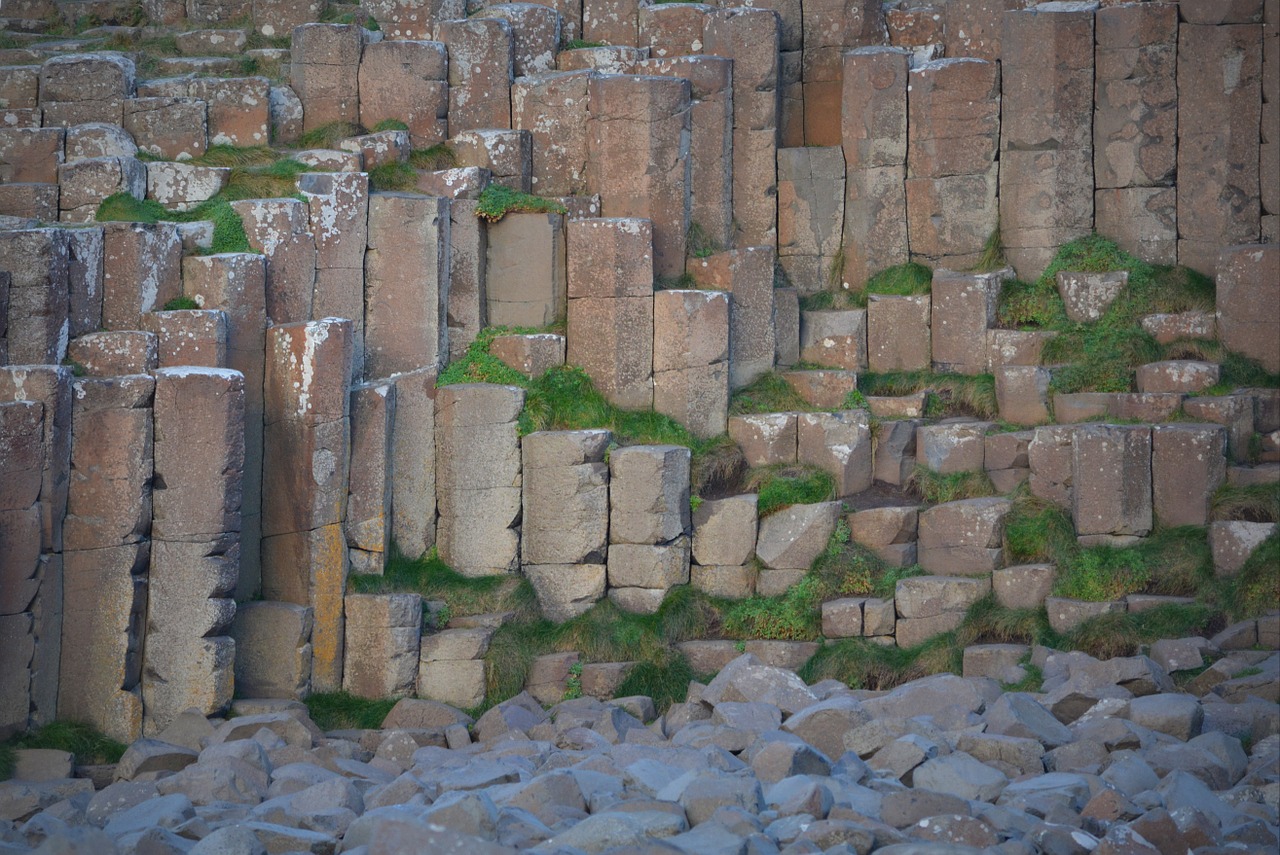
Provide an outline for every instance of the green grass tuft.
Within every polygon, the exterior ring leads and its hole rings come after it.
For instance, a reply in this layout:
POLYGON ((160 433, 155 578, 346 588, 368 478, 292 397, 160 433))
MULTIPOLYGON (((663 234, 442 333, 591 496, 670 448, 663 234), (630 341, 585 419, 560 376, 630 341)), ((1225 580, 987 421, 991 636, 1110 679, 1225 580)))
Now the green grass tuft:
POLYGON ((1215 492, 1212 502, 1211 518, 1216 521, 1280 522, 1280 483, 1275 484, 1259 484, 1243 486, 1235 485, 1223 485, 1215 492))
POLYGON ((59 720, 50 723, 34 731, 18 735, 8 742, 13 749, 49 749, 65 751, 74 754, 76 765, 97 765, 117 763, 127 747, 107 737, 88 724, 59 720))
POLYGON ((723 247, 697 222, 691 222, 687 236, 687 253, 689 257, 699 259, 707 258, 716 253, 723 251, 723 247))
POLYGON ((919 263, 910 262, 885 269, 872 276, 866 283, 865 292, 869 294, 894 295, 901 296, 931 294, 932 269, 919 263))
POLYGON ((457 155, 447 143, 439 143, 424 149, 415 149, 410 153, 409 163, 413 168, 431 171, 451 168, 457 165, 457 155))
POLYGON ((816 467, 796 464, 775 464, 753 470, 747 478, 747 488, 755 490, 758 494, 757 514, 762 518, 793 504, 810 504, 828 501, 836 498, 834 478, 828 473, 816 467))
POLYGON ((191 298, 185 296, 181 296, 172 299, 165 303, 164 307, 164 311, 196 310, 200 308, 198 304, 191 298))
POLYGON ((1226 609, 1233 619, 1240 620, 1259 616, 1276 608, 1280 601, 1280 529, 1260 544, 1247 560, 1235 578, 1228 583, 1225 599, 1226 609))
POLYGON ((812 407, 778 372, 770 371, 762 375, 746 387, 735 392, 731 398, 729 408, 729 415, 757 414, 796 411, 812 411, 812 407))
POLYGON ((365 129, 358 124, 339 121, 317 127, 303 133, 298 140, 298 147, 302 149, 334 149, 340 141, 348 138, 365 134, 365 129))
POLYGON ((351 695, 345 692, 311 694, 305 701, 310 717, 322 731, 353 729, 380 729, 384 720, 396 703, 398 699, 367 699, 351 695))
POLYGON ((192 165, 215 167, 241 167, 262 166, 274 163, 281 158, 268 146, 240 147, 219 144, 209 146, 201 156, 188 161, 192 165))
POLYGON ((865 306, 865 293, 839 289, 826 289, 802 295, 799 299, 799 307, 802 312, 834 310, 838 311, 858 309, 865 306))
POLYGON ((770 598, 754 596, 736 603, 727 609, 724 616, 724 630, 731 637, 805 641, 818 639, 821 634, 821 586, 817 577, 808 574, 779 597, 770 598))
POLYGON ((372 133, 378 133, 388 131, 409 131, 409 125, 401 120, 389 118, 378 122, 370 129, 372 133))
POLYGON ((977 261, 971 269, 975 272, 990 272, 998 270, 1006 266, 1007 262, 1002 245, 1002 237, 999 222, 987 238, 977 261))
POLYGON ((426 600, 442 600, 448 603, 451 616, 466 616, 510 611, 527 617, 537 614, 536 601, 531 585, 521 577, 509 576, 466 577, 456 572, 436 556, 434 550, 422 559, 410 560, 397 553, 391 557, 383 575, 351 575, 348 584, 353 593, 415 592, 426 600))
POLYGON ((594 48, 605 47, 607 43, 595 41, 588 41, 581 39, 574 39, 569 41, 564 45, 563 50, 573 50, 594 48))
POLYGON ((1116 601, 1125 595, 1143 591, 1151 578, 1151 569, 1138 548, 1116 548, 1105 546, 1083 548, 1077 555, 1067 557, 1058 563, 1058 576, 1053 591, 1055 596, 1093 602, 1116 601))
POLYGON ((104 199, 98 209, 96 217, 98 222, 123 221, 154 223, 162 221, 187 222, 212 221, 214 225, 213 241, 210 254, 254 251, 249 244, 242 220, 222 196, 206 201, 192 210, 184 212, 168 211, 153 200, 139 200, 125 193, 117 193, 104 199))
POLYGON ((500 221, 507 213, 553 213, 564 214, 568 211, 560 202, 554 199, 540 197, 492 183, 481 192, 476 210, 477 216, 491 223, 500 221))
POLYGON ((380 165, 369 171, 369 182, 371 190, 378 191, 400 191, 413 189, 417 184, 417 173, 408 163, 394 162, 380 165))
POLYGON ((931 393, 930 408, 925 412, 928 418, 939 418, 957 416, 972 416, 984 419, 997 419, 998 409, 993 375, 978 375, 939 374, 925 371, 909 372, 859 373, 859 391, 868 396, 903 396, 924 390, 931 393))
POLYGON ((999 606, 993 593, 971 605, 956 635, 956 642, 960 645, 1020 643, 1029 645, 1041 643, 1048 637, 1049 627, 1047 616, 1044 609, 1011 609, 999 606))
POLYGON ((1004 521, 1004 544, 1008 565, 1034 563, 1054 563, 1078 549, 1074 527, 1070 515, 1060 507, 1022 491, 1015 495, 1013 504, 1004 521))
POLYGON ((929 504, 938 504, 966 499, 988 497, 998 495, 995 487, 985 471, 975 471, 941 474, 917 464, 906 486, 929 504))

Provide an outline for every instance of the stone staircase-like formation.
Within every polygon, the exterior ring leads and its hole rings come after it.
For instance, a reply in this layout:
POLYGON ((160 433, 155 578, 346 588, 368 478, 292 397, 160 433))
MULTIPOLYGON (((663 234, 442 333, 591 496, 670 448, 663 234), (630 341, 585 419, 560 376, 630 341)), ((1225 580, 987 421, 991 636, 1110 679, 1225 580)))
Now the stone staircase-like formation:
MULTIPOLYGON (((969 607, 990 594, 1005 608, 1041 609, 1059 633, 1103 612, 1145 610, 1170 600, 1142 593, 1103 603, 1053 597, 1054 566, 1008 564, 1003 522, 1019 489, 1069 514, 1080 545, 1134 545, 1161 526, 1205 526, 1219 575, 1235 574, 1276 523, 1210 518, 1217 489, 1280 482, 1280 387, 1222 387, 1227 353, 1280 374, 1280 27, 1275 4, 857 0, 842 3, 429 2, 274 2, 5 0, 0 86, 0 737, 60 718, 80 719, 125 742, 161 732, 189 708, 213 715, 241 697, 295 699, 340 690, 375 698, 414 694, 470 709, 486 701, 485 653, 502 616, 466 616, 424 635, 421 595, 352 593, 350 574, 383 574, 394 547, 411 559, 432 551, 463 576, 523 574, 547 617, 563 622, 606 598, 627 612, 654 613, 676 585, 728 599, 783 595, 801 580, 841 527, 891 567, 921 566, 888 597, 846 597, 822 604, 822 635, 910 647, 958 627, 969 607), (1006 282, 1039 280, 1062 246, 1098 231, 1144 264, 1184 266, 1216 281, 1216 302, 1197 311, 1144 315, 1140 328, 1159 345, 1198 341, 1203 352, 1137 365, 1126 391, 1059 391, 1042 352, 1056 331, 1018 328, 998 316, 1006 282), (749 467, 816 467, 832 476, 836 499, 759 515, 755 494, 693 496, 688 446, 616 444, 608 429, 521 432, 525 388, 481 383, 437 385, 441 372, 492 326, 560 331, 501 331, 488 352, 527 376, 579 365, 613 406, 669 415, 701 441, 728 433, 749 467), (996 408, 987 417, 937 418, 929 393, 941 376, 992 376, 996 408), (968 472, 991 479, 995 495, 926 505, 905 492, 918 467, 944 477, 968 472), (731 414, 731 397, 775 370, 812 411, 731 414), (862 293, 876 274, 913 262, 934 270, 915 293, 862 293), (911 395, 859 395, 859 376, 927 373, 911 395)), ((630 667, 559 653, 535 660, 527 689, 545 704, 562 698, 572 674, 586 694, 610 697, 630 667)), ((1098 325, 1130 286, 1123 272, 1061 269, 1049 277, 1071 322, 1098 325)), ((798 669, 819 643, 713 639, 680 645, 699 675, 719 670, 744 649, 770 664, 798 669)), ((1223 650, 1280 646, 1280 618, 1271 613, 1231 627, 1214 641, 1223 650)), ((1030 649, 973 649, 973 673, 1005 679, 1030 649)))

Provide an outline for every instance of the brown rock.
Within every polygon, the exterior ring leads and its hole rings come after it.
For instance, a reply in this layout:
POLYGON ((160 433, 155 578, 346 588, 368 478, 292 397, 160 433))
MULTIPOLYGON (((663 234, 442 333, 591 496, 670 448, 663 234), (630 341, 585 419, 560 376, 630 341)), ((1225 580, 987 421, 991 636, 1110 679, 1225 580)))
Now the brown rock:
POLYGON ((927 370, 931 363, 931 341, 930 337, 931 299, 929 295, 904 296, 868 295, 867 313, 868 367, 872 372, 927 370))
POLYGON ((1145 535, 1152 528, 1151 481, 1151 428, 1142 426, 1091 425, 1076 429, 1072 451, 1073 516, 1078 535, 1145 535))

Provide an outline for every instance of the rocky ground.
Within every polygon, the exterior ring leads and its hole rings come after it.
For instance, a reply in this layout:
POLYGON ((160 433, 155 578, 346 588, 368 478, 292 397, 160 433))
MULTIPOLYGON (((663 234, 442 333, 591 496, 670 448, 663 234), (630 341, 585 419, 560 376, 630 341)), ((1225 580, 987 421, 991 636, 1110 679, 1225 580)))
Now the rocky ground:
POLYGON ((793 673, 744 654, 659 717, 648 698, 564 700, 547 711, 526 693, 494 707, 477 720, 437 702, 406 698, 393 709, 381 730, 321 733, 296 701, 240 701, 226 721, 186 713, 155 738, 142 738, 114 766, 73 769, 73 758, 57 751, 20 752, 17 779, 0 784, 0 853, 253 855, 263 853, 544 853, 659 852, 738 855, 772 853, 1147 853, 1276 852, 1280 795, 1280 653, 1234 651, 1179 688, 1153 659, 1143 656, 1106 660, 1037 648, 1032 660, 1045 675, 1041 693, 1005 693, 993 679, 935 675, 883 692, 853 690, 832 680, 808 686, 793 673))

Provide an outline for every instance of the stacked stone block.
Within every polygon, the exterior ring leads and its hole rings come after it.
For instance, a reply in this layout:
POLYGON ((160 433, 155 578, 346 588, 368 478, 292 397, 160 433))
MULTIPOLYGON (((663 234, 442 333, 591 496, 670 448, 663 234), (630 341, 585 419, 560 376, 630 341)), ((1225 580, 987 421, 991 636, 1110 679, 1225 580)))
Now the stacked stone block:
POLYGON ((719 291, 689 290, 666 290, 653 293, 654 328, 653 363, 654 409, 677 420, 697 436, 707 438, 717 436, 725 431, 729 397, 730 295, 719 291))
POLYGON ((693 525, 691 582, 695 587, 713 596, 740 600, 754 592, 754 569, 749 565, 755 550, 758 525, 756 494, 747 494, 720 499, 703 501, 692 514, 693 525))
POLYGON ((725 291, 730 294, 729 365, 729 387, 734 390, 747 386, 774 365, 776 345, 774 320, 775 308, 774 269, 775 254, 771 247, 753 246, 719 253, 691 262, 689 271, 700 287, 725 291))
POLYGON ((7 341, 8 359, 11 364, 24 365, 58 364, 65 358, 70 329, 69 306, 70 253, 64 229, 34 228, 0 232, 0 268, 9 272, 7 341))
POLYGON ((868 278, 880 270, 909 261, 905 186, 907 154, 907 88, 909 80, 909 56, 905 50, 867 46, 844 54, 841 118, 842 124, 841 142, 846 166, 843 251, 844 259, 842 287, 861 290, 868 278))
POLYGON ((169 223, 109 223, 103 226, 103 265, 102 326, 107 329, 138 329, 142 314, 160 309, 183 292, 184 265, 181 239, 176 227, 169 223))
POLYGON ((347 501, 350 439, 350 394, 354 331, 349 319, 328 319, 273 327, 268 331, 265 389, 262 540, 262 590, 264 598, 310 607, 314 613, 312 686, 317 691, 336 691, 342 686, 343 600, 349 564, 344 528, 347 501))
POLYGON ((999 219, 1006 255, 1021 279, 1032 280, 1043 271, 1060 245, 1093 231, 1093 190, 1094 8, 1089 2, 1056 2, 1005 13, 1001 49, 1002 107, 1000 133, 999 219))
POLYGON ((508 213, 499 221, 487 227, 485 270, 486 319, 494 326, 547 327, 566 312, 567 289, 565 216, 555 213, 508 213))
POLYGON ((381 381, 352 387, 350 409, 351 431, 351 457, 345 530, 351 573, 381 575, 389 556, 392 525, 392 489, 395 479, 392 441, 396 416, 396 385, 394 381, 381 381))
POLYGON ((464 20, 447 20, 436 24, 434 38, 448 46, 449 132, 454 135, 467 130, 511 128, 511 82, 513 77, 514 41, 511 25, 501 18, 469 18, 464 20))
POLYGON ((359 123, 359 65, 366 37, 364 27, 356 25, 319 24, 305 24, 292 30, 290 84, 304 107, 303 130, 309 130, 336 122, 359 123))
POLYGON ((90 723, 119 741, 132 741, 142 733, 143 711, 140 684, 147 603, 147 573, 151 550, 153 451, 152 409, 155 381, 144 375, 78 380, 74 385, 70 476, 63 534, 65 584, 63 600, 62 657, 59 674, 58 715, 90 723))
MULTIPOLYGON (((367 174, 358 172, 312 173, 301 174, 298 184, 300 193, 306 201, 316 248, 316 273, 311 318, 335 317, 350 319, 353 324, 356 357, 354 376, 363 376, 364 345, 364 266, 369 237, 369 190, 367 174)), ((430 229, 422 236, 430 246, 430 229)))
POLYGON ((632 446, 614 450, 610 457, 610 517, 607 571, 610 598, 623 610, 644 613, 656 612, 668 588, 689 582, 690 551, 689 450, 683 446, 632 446))
POLYGON ((390 469, 395 476, 392 486, 392 502, 391 536, 401 553, 411 558, 421 557, 436 541, 436 467, 435 420, 436 372, 429 369, 419 369, 395 376, 396 417, 392 425, 390 469))
POLYGON ((121 54, 103 52, 56 56, 43 62, 40 71, 40 106, 44 126, 65 127, 93 122, 121 125, 125 101, 133 96, 136 86, 136 70, 132 60, 121 54))
POLYGON ((343 690, 358 697, 377 699, 406 696, 413 693, 418 675, 422 621, 422 597, 415 593, 393 594, 348 594, 345 600, 345 624, 343 690))
POLYGON ((588 189, 602 197, 601 213, 607 217, 646 218, 652 223, 652 264, 655 275, 677 277, 684 271, 686 241, 690 218, 689 171, 690 166, 691 88, 685 79, 622 75, 600 75, 589 81, 588 189))
POLYGON ((512 127, 527 131, 532 141, 530 187, 540 195, 556 196, 575 195, 585 192, 588 155, 587 121, 588 117, 588 83, 592 76, 592 72, 579 70, 536 75, 517 79, 511 89, 512 127))
POLYGON ((360 103, 360 124, 371 129, 383 120, 394 119, 406 123, 413 148, 426 148, 448 139, 447 115, 449 106, 448 57, 446 45, 437 42, 400 39, 367 45, 361 55, 358 76, 360 103))
POLYGON ((1098 231, 1114 239, 1123 249, 1153 263, 1174 264, 1177 258, 1177 190, 1172 186, 1177 168, 1178 111, 1177 66, 1178 10, 1173 4, 1127 4, 1100 9, 1096 16, 1096 90, 1094 112, 1095 205, 1098 231))
POLYGON ((803 294, 829 289, 839 278, 838 260, 842 241, 845 197, 845 173, 843 155, 839 148, 802 147, 778 149, 778 255, 789 282, 803 294))
POLYGON ((582 613, 604 596, 609 542, 609 464, 604 461, 613 436, 606 430, 531 433, 522 439, 522 500, 524 511, 521 539, 521 568, 534 587, 543 613, 552 620, 562 621, 582 613))
POLYGON ((937 60, 914 67, 909 76, 908 115, 909 134, 907 160, 906 199, 908 234, 912 257, 930 266, 963 269, 975 266, 997 225, 997 156, 1000 122, 1000 72, 996 62, 967 58, 937 60))
POLYGON ((225 708, 231 701, 234 679, 235 642, 225 633, 235 614, 234 594, 239 573, 245 399, 243 374, 229 369, 180 367, 155 372, 153 514, 147 616, 147 642, 141 680, 145 732, 155 734, 167 727, 177 715, 193 706, 206 716, 225 708))
POLYGON ((522 476, 517 419, 524 402, 523 389, 485 384, 465 384, 438 389, 435 404, 436 483, 439 517, 437 537, 440 557, 459 573, 468 576, 498 575, 516 570, 519 563, 522 476))
POLYGON ((238 200, 230 204, 243 221, 249 245, 266 259, 265 282, 266 317, 274 324, 294 323, 311 319, 316 279, 316 248, 307 203, 297 199, 269 199, 265 200, 238 200))
POLYGON ((600 218, 569 221, 567 248, 567 362, 582 367, 598 388, 615 405, 629 409, 651 408, 653 400, 654 261, 652 223, 641 219, 600 218))
POLYGON ((1153 525, 1152 484, 1152 429, 1148 426, 1092 425, 1076 429, 1072 446, 1071 478, 1072 482, 1072 511, 1078 538, 1085 544, 1125 544, 1149 533, 1153 525))

